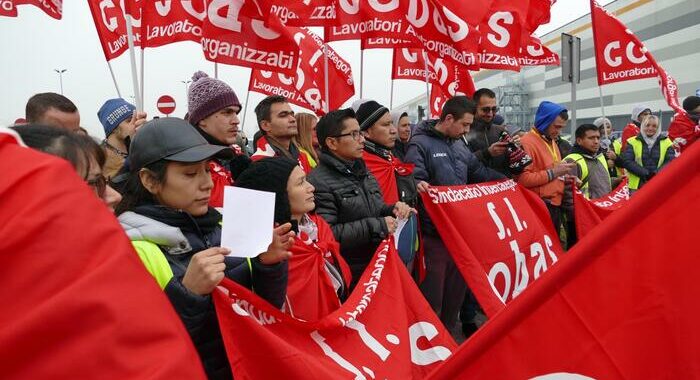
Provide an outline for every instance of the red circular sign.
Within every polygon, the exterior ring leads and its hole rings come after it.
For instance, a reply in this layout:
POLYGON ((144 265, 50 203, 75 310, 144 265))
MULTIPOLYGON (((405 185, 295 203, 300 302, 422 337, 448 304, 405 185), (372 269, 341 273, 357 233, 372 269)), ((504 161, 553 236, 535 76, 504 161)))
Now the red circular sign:
POLYGON ((157 107, 160 112, 166 115, 173 113, 176 107, 176 103, 173 97, 168 95, 164 95, 159 97, 157 101, 157 107))

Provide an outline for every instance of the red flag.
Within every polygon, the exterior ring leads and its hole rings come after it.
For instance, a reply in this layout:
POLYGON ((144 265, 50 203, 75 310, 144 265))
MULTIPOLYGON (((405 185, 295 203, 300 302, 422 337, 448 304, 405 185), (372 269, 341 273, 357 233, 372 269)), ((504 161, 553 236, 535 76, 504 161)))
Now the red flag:
POLYGON ((252 2, 243 0, 209 2, 207 13, 207 17, 204 22, 201 42, 205 58, 210 61, 294 75, 298 61, 298 47, 294 40, 292 33, 274 16, 267 17, 267 22, 261 19, 256 19, 244 16, 240 8, 254 6, 252 2))
POLYGON ((528 10, 525 27, 528 32, 528 35, 534 33, 539 26, 549 23, 551 16, 551 8, 557 0, 529 0, 530 4, 528 10))
POLYGON ((619 20, 596 3, 595 0, 591 0, 591 13, 593 29, 596 63, 599 85, 624 81, 658 77, 662 91, 668 105, 677 112, 683 114, 685 113, 678 100, 678 84, 657 62, 641 41, 619 20))
POLYGON ((395 49, 403 47, 420 48, 420 43, 414 40, 408 40, 396 38, 376 37, 368 37, 361 40, 361 50, 372 49, 395 49))
POLYGON ((307 0, 299 1, 277 0, 253 0, 256 6, 242 10, 246 16, 253 17, 273 15, 280 19, 282 23, 288 26, 306 27, 317 26, 326 26, 333 25, 336 17, 335 4, 335 0, 307 0))
POLYGON ((0 17, 17 17, 18 15, 17 9, 15 6, 14 0, 0 0, 0 17))
POLYGON ((317 225, 318 231, 317 242, 312 241, 308 235, 302 231, 294 242, 294 246, 291 249, 292 257, 289 261, 289 274, 286 309, 288 313, 298 319, 309 321, 316 321, 336 310, 340 307, 340 302, 332 281, 327 273, 326 260, 340 268, 341 274, 346 284, 350 284, 351 278, 350 268, 340 254, 340 249, 328 224, 319 216, 313 214, 308 217, 317 225))
POLYGON ((696 170, 700 157, 700 145, 695 145, 674 161, 629 202, 628 206, 604 220, 599 227, 570 250, 559 264, 475 334, 462 348, 429 378, 434 380, 473 379, 529 379, 550 374, 542 379, 599 379, 697 379, 699 372, 700 333, 697 328, 697 318, 699 314, 697 270, 700 266, 697 244, 697 216, 700 212, 700 171, 696 170))
MULTIPOLYGON (((55 19, 62 19, 62 0, 10 0, 9 3, 14 3, 15 6, 22 5, 32 5, 40 9, 45 13, 51 17, 55 19)), ((16 17, 16 11, 15 14, 16 17)))
POLYGON ((479 67, 476 52, 478 48, 479 32, 445 5, 438 6, 434 1, 393 1, 385 4, 372 0, 339 1, 336 8, 337 16, 335 26, 326 28, 326 41, 333 41, 370 38, 391 38, 418 42, 425 50, 439 58, 448 59, 472 69, 479 67))
POLYGON ((533 35, 529 35, 529 42, 523 47, 522 47, 520 55, 518 59, 520 66, 560 66, 560 60, 559 55, 552 51, 547 47, 543 45, 539 39, 533 35))
POLYGON ((628 203, 629 197, 628 179, 625 179, 616 189, 606 196, 593 200, 586 199, 582 193, 576 189, 574 191, 574 214, 577 237, 580 240, 590 232, 615 211, 620 209, 628 203))
POLYGON ((5 129, 0 132, 0 168, 4 176, 0 184, 0 257, 4 265, 0 269, 3 312, 0 316, 0 352, 2 377, 10 379, 73 379, 96 378, 129 379, 149 378, 168 379, 178 378, 205 379, 199 358, 181 321, 167 298, 144 267, 116 219, 66 161, 23 147, 5 129))
POLYGON ((289 28, 299 46, 299 60, 296 75, 292 77, 267 71, 253 70, 249 84, 249 90, 271 95, 282 95, 286 97, 293 103, 312 110, 319 115, 323 115, 327 109, 339 109, 342 104, 353 96, 355 91, 350 64, 341 57, 329 46, 323 43, 322 39, 307 28, 289 28), (326 56, 328 60, 328 71, 329 99, 325 99, 326 95, 324 74, 326 56))
POLYGON ((529 0, 495 0, 491 7, 489 16, 482 22, 479 29, 482 35, 480 50, 480 64, 482 68, 509 70, 520 71, 519 59, 523 33, 528 34, 526 21, 528 13, 529 0))
POLYGON ((439 118, 442 112, 442 108, 449 98, 443 91, 441 87, 434 83, 432 83, 430 87, 429 118, 434 119, 439 118))
POLYGON ((224 341, 235 378, 246 379, 298 379, 307 378, 330 379, 422 379, 448 357, 457 346, 432 310, 401 263, 392 241, 385 240, 379 247, 352 294, 338 310, 316 322, 307 322, 294 319, 276 309, 244 287, 225 279, 213 296, 224 341))
POLYGON ((426 82, 426 67, 428 71, 428 81, 441 88, 440 92, 444 93, 449 97, 462 94, 471 95, 475 91, 473 82, 471 77, 467 70, 451 61, 447 61, 440 58, 434 58, 420 49, 400 48, 393 51, 392 74, 392 79, 401 79, 422 81, 426 82))
POLYGON ((168 1, 164 2, 150 1, 143 2, 142 19, 142 27, 144 31, 144 47, 156 47, 172 43, 183 41, 191 41, 199 43, 202 36, 202 25, 207 13, 207 8, 204 0, 193 0, 189 1, 168 1))
MULTIPOLYGON (((106 60, 108 61, 117 57, 128 50, 128 41, 124 11, 121 7, 119 2, 110 1, 88 0, 88 3, 97 32, 106 60)), ((135 27, 136 21, 133 26, 134 46, 140 46, 140 28, 135 27)))
POLYGON ((511 180, 471 185, 444 187, 432 187, 428 193, 421 193, 424 205, 444 242, 469 286, 487 315, 491 317, 504 308, 504 304, 509 302, 523 292, 530 283, 538 279, 549 267, 557 262, 563 251, 545 205, 536 194, 522 187, 511 180), (466 222, 469 228, 464 228, 466 222))

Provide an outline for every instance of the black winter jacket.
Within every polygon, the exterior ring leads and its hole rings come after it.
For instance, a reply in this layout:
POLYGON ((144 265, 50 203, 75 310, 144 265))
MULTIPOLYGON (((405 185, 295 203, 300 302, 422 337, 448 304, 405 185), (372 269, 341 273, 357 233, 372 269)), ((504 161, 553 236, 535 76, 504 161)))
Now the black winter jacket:
MULTIPOLYGON (((232 379, 232 374, 220 331, 218 321, 211 296, 202 296, 192 293, 183 286, 182 281, 188 265, 194 254, 206 249, 220 246, 221 240, 220 215, 211 207, 207 218, 195 218, 186 213, 155 205, 137 206, 133 211, 120 215, 119 219, 131 240, 143 240, 150 241, 158 245, 164 253, 173 273, 173 277, 164 290, 184 324, 196 348, 209 379, 232 379), (165 238, 163 230, 168 234, 175 233, 175 238, 165 238), (170 226, 170 231, 165 230, 170 226)), ((256 259, 251 259, 252 269, 245 258, 225 257, 226 268, 224 276, 248 288, 277 307, 283 307, 286 295, 288 264, 284 262, 274 265, 263 265, 256 259)))
MULTIPOLYGON (((468 148, 462 139, 451 139, 445 136, 434 128, 438 120, 423 121, 417 128, 410 141, 405 161, 415 164, 414 175, 417 181, 425 181, 434 186, 441 186, 462 185, 499 180, 507 178, 502 174, 483 165, 468 148)), ((427 212, 423 211, 420 214, 424 233, 428 234, 437 235, 437 231, 428 216, 427 212)))
POLYGON ((505 131, 505 127, 484 122, 476 119, 466 137, 470 151, 486 166, 508 177, 512 178, 509 166, 509 157, 507 152, 498 156, 492 156, 487 149, 494 143, 500 140, 501 133, 505 131))
POLYGON ((316 213, 325 219, 330 226, 340 246, 341 254, 349 264, 353 277, 351 285, 352 289, 373 256, 380 242, 389 235, 384 217, 393 215, 393 205, 385 204, 377 180, 368 172, 363 160, 357 160, 351 163, 342 160, 327 152, 322 152, 317 167, 309 174, 308 179, 315 188, 316 213))

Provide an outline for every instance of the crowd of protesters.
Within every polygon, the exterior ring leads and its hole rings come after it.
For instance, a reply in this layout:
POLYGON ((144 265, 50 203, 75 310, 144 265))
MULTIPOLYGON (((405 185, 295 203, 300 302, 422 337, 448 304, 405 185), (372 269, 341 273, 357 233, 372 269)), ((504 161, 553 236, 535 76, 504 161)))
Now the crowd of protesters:
POLYGON ((350 295, 381 241, 395 233, 400 222, 412 227, 399 244, 399 254, 409 273, 419 271, 416 256, 420 246, 425 253, 425 276, 418 285, 426 299, 451 333, 460 340, 477 331, 480 308, 427 213, 423 210, 419 194, 434 186, 464 185, 511 178, 540 196, 548 210, 553 224, 569 248, 576 240, 571 201, 573 183, 589 199, 605 196, 627 176, 631 192, 638 191, 699 136, 700 98, 691 95, 682 103, 687 114, 676 116, 666 137, 648 106, 636 106, 620 140, 613 137, 613 125, 607 117, 577 127, 573 147, 559 136, 570 118, 564 106, 546 101, 540 104, 530 131, 505 125, 498 115, 498 99, 491 89, 480 89, 471 96, 455 96, 446 102, 438 119, 423 121, 412 127, 407 113, 393 111, 373 100, 359 100, 350 108, 330 111, 320 119, 309 113, 295 113, 285 97, 269 96, 254 107, 259 128, 250 153, 239 128, 242 105, 235 91, 224 82, 197 71, 188 92, 188 111, 185 118, 157 118, 147 122, 147 115, 123 99, 108 99, 97 113, 106 137, 100 142, 81 133, 79 108, 63 95, 48 93, 31 96, 26 107, 27 124, 12 127, 29 147, 63 158, 117 217, 143 265, 170 300, 192 339, 208 377, 218 379, 232 376, 210 294, 224 277, 246 286, 273 305, 298 318, 314 321, 335 310, 350 295), (221 247, 223 192, 227 185, 275 193, 273 239, 267 250, 251 260, 227 256, 229 250, 221 247), (290 279, 301 275, 299 269, 307 257, 322 257, 323 289, 307 289, 290 279), (307 307, 308 299, 321 292, 333 295, 324 311, 307 307))

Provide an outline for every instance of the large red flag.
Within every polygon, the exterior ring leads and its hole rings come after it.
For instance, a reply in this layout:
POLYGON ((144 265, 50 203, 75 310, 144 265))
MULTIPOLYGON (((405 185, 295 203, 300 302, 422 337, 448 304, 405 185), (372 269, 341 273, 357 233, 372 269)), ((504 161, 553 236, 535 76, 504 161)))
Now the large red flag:
POLYGON ((574 213, 576 232, 579 240, 590 233, 593 229, 600 225, 600 223, 615 211, 620 209, 628 204, 629 196, 628 179, 625 179, 618 187, 609 194, 603 197, 593 200, 586 199, 582 193, 574 188, 574 213))
POLYGON ((213 1, 209 3, 202 33, 201 43, 205 58, 210 61, 221 63, 277 72, 291 75, 295 74, 298 61, 298 47, 289 29, 282 24, 276 16, 269 16, 264 19, 245 16, 241 8, 254 6, 251 0, 230 0, 226 1, 213 1))
POLYGON ((700 306, 696 299, 700 289, 697 281, 700 258, 698 254, 697 216, 700 212, 700 169, 700 145, 695 145, 658 175, 622 209, 603 221, 599 227, 582 240, 550 271, 475 334, 458 352, 430 377, 434 380, 473 379, 529 379, 550 374, 542 379, 696 379, 700 374, 700 332, 697 328, 700 306))
POLYGON ((311 110, 320 115, 324 115, 327 109, 338 109, 350 98, 354 95, 354 84, 350 64, 341 57, 318 36, 306 28, 300 28, 290 27, 289 30, 294 34, 294 38, 299 47, 299 61, 295 77, 274 73, 267 71, 253 70, 249 84, 249 90, 270 95, 282 95, 288 98, 293 103, 311 110), (328 61, 328 83, 329 91, 325 92, 326 84, 324 76, 326 65, 326 57, 328 61), (330 99, 326 99, 327 92, 330 99))
POLYGON ((520 71, 519 60, 523 33, 528 34, 527 23, 528 8, 530 0, 495 0, 492 5, 489 14, 479 27, 482 37, 480 47, 480 64, 482 68, 520 71))
POLYGON ((202 36, 202 25, 207 13, 207 8, 204 0, 192 0, 188 1, 168 1, 164 2, 154 1, 146 1, 141 3, 143 7, 142 11, 143 47, 156 47, 172 43, 183 41, 191 41, 199 43, 202 36))
MULTIPOLYGON (((128 39, 127 35, 125 14, 119 2, 111 1, 87 0, 97 32, 105 57, 107 61, 112 60, 128 50, 128 39)), ((140 28, 132 24, 133 28, 134 46, 140 46, 140 28)))
POLYGON ((435 58, 420 49, 400 48, 393 51, 392 74, 392 79, 416 80, 431 83, 441 88, 440 92, 445 93, 448 97, 464 94, 471 96, 475 90, 471 76, 467 70, 461 66, 439 58, 435 58), (426 68, 428 77, 426 79, 426 68))
POLYGON ((599 85, 624 81, 658 77, 662 91, 668 105, 678 113, 686 114, 678 100, 678 84, 656 61, 652 55, 640 40, 619 20, 596 3, 595 0, 590 1, 597 72, 599 85))
POLYGON ((537 195, 510 180, 471 185, 442 187, 431 187, 427 193, 421 193, 424 205, 459 269, 487 316, 491 317, 504 308, 504 304, 513 300, 553 265, 563 253, 557 233, 554 229, 545 205, 537 195))
POLYGON ((315 322, 299 321, 281 312, 242 286, 225 279, 213 296, 222 333, 235 379, 387 379, 422 379, 450 355, 457 346, 428 304, 403 266, 391 240, 385 240, 379 247, 350 297, 338 310, 315 322))
POLYGON ((541 42, 535 35, 530 35, 529 38, 528 43, 522 47, 520 55, 518 59, 520 66, 560 66, 560 60, 559 55, 552 51, 544 45, 541 42))
POLYGON ((32 5, 40 9, 45 13, 51 17, 55 19, 62 19, 62 0, 10 0, 9 3, 14 3, 15 6, 27 4, 28 5, 32 5))
POLYGON ((1 297, 3 305, 0 315, 0 372, 5 379, 171 379, 176 378, 205 379, 199 358, 181 321, 167 298, 142 264, 117 220, 67 162, 19 145, 7 129, 0 129, 0 221, 1 297))

